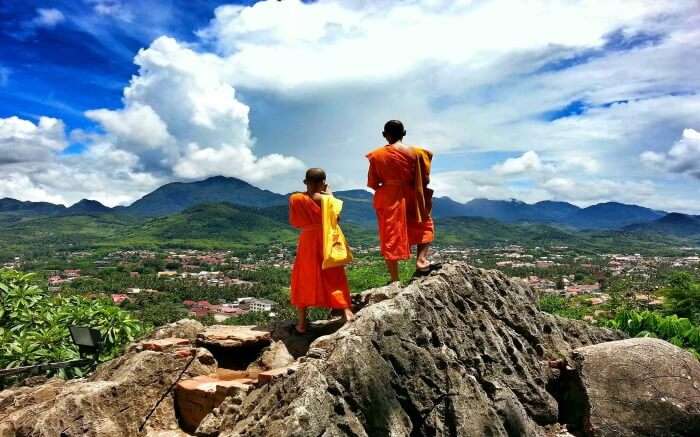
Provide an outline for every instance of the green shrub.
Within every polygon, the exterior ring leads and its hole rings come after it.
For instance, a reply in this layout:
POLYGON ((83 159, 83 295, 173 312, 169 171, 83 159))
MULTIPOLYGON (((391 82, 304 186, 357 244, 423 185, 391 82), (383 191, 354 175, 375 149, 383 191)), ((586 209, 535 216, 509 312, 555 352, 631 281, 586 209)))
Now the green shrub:
POLYGON ((15 367, 42 363, 62 361, 79 358, 79 354, 71 339, 68 327, 72 325, 86 326, 99 330, 102 336, 104 344, 99 359, 104 360, 117 356, 125 345, 143 333, 142 325, 127 312, 115 306, 110 301, 92 300, 79 296, 67 296, 50 294, 32 283, 32 275, 4 269, 0 271, 0 368, 15 367))
POLYGON ((700 351, 700 327, 694 324, 688 319, 674 315, 666 316, 650 311, 643 311, 625 310, 620 312, 611 320, 606 321, 604 324, 608 327, 621 330, 632 336, 645 337, 651 337, 663 339, 679 347, 686 348, 698 356, 698 351, 700 351))
POLYGON ((589 308, 584 307, 573 301, 558 295, 552 294, 545 294, 540 297, 538 306, 540 310, 546 312, 568 318, 579 320, 589 313, 589 308))

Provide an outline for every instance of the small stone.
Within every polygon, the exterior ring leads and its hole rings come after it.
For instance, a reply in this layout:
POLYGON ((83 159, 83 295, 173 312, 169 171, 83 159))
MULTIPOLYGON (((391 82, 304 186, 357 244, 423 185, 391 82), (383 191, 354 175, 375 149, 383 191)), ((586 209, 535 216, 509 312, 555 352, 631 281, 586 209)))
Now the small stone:
POLYGON ((293 373, 298 369, 298 365, 294 364, 281 368, 273 369, 268 371, 262 372, 258 375, 258 379, 259 383, 263 384, 267 384, 271 382, 284 377, 293 373))
POLYGON ((190 341, 188 339, 178 338, 166 338, 160 339, 147 340, 141 343, 144 350, 149 350, 153 351, 160 352, 175 348, 177 346, 190 345, 190 341))

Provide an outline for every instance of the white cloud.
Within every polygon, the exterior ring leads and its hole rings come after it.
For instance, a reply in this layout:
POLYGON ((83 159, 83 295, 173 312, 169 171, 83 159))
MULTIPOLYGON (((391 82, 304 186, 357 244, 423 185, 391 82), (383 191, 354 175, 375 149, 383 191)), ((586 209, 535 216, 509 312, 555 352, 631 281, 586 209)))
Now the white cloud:
POLYGON ((668 152, 662 153, 650 151, 646 151, 641 154, 641 158, 642 162, 650 166, 660 168, 668 172, 684 174, 700 179, 700 132, 691 128, 683 129, 682 138, 673 145, 668 152))
POLYGON ((86 116, 102 125, 106 131, 118 138, 127 148, 156 148, 166 146, 172 139, 165 124, 150 106, 138 103, 134 103, 125 109, 112 111, 104 109, 86 111, 86 116))
POLYGON ((119 110, 100 109, 86 112, 88 117, 100 123, 106 132, 105 140, 138 156, 140 164, 148 171, 185 178, 200 178, 221 174, 259 182, 303 166, 300 160, 276 153, 257 157, 252 150, 254 142, 249 129, 249 107, 238 100, 235 89, 222 76, 224 68, 223 60, 215 55, 198 53, 169 37, 161 37, 152 43, 150 47, 139 52, 135 59, 140 69, 124 92, 124 108, 119 110))
POLYGON ((52 28, 65 20, 64 14, 59 10, 55 8, 37 8, 37 14, 33 21, 33 24, 38 27, 52 28))
POLYGON ((515 175, 524 173, 540 171, 542 169, 543 165, 538 154, 533 151, 528 151, 516 158, 509 158, 504 162, 493 167, 494 172, 499 175, 515 175))
MULTIPOLYGON (((464 201, 474 197, 517 198, 529 201, 557 198, 583 203, 604 200, 634 201, 660 207, 696 195, 697 186, 675 183, 672 162, 686 162, 690 148, 677 156, 658 150, 658 144, 673 144, 682 128, 700 126, 700 12, 695 1, 661 2, 650 0, 590 3, 547 0, 526 3, 506 1, 326 1, 306 3, 288 0, 260 2, 252 6, 221 6, 193 46, 162 36, 135 57, 140 70, 124 90, 123 107, 93 110, 86 114, 102 126, 104 133, 88 140, 88 152, 103 146, 112 153, 125 153, 127 164, 119 166, 136 198, 150 182, 222 174, 241 177, 262 186, 286 193, 299 178, 293 174, 303 163, 326 168, 332 180, 345 187, 361 185, 366 169, 365 152, 381 144, 380 128, 385 120, 397 117, 407 123, 408 141, 436 151, 433 182, 438 192, 464 201), (466 152, 513 156, 494 165, 493 158, 477 163, 457 157, 466 152), (652 172, 637 159, 645 151, 644 161, 670 171, 652 172), (615 47, 611 34, 630 39, 615 47), (576 111, 561 111, 575 102, 576 111), (632 39, 649 41, 626 46, 632 39), (153 179, 134 183, 146 174, 153 179), (215 54, 203 51, 215 46, 215 54)), ((123 6, 120 1, 91 0, 98 13, 115 16, 123 6)), ((83 164, 60 158, 62 167, 83 164)), ((116 172, 104 179, 120 178, 116 172)))
POLYGON ((6 173, 0 180, 0 199, 5 197, 25 200, 26 201, 42 201, 56 203, 61 203, 65 200, 61 196, 50 193, 35 184, 26 174, 18 173, 6 173))
POLYGON ((40 117, 39 122, 35 123, 13 116, 8 118, 0 119, 0 164, 20 162, 43 161, 50 159, 55 153, 64 149, 67 145, 63 122, 54 118, 46 117, 40 117))

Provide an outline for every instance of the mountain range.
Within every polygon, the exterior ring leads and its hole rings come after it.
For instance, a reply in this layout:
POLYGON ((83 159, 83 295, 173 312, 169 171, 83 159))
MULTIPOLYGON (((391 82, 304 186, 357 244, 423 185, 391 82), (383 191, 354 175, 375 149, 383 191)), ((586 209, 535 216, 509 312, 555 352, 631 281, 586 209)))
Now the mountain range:
MULTIPOLYGON (((544 201, 531 204, 516 200, 499 200, 475 199, 465 203, 461 203, 447 197, 435 197, 433 205, 433 214, 436 219, 464 217, 493 219, 505 223, 537 223, 554 225, 583 230, 620 230, 634 232, 655 232, 679 236, 700 235, 700 217, 654 210, 645 207, 614 202, 602 203, 582 208, 566 202, 544 201)), ((223 202, 254 209, 264 216, 280 219, 286 216, 287 196, 258 188, 239 179, 219 176, 195 182, 177 182, 164 185, 127 206, 109 208, 94 200, 83 200, 69 207, 43 202, 25 202, 8 198, 0 199, 0 221, 9 222, 30 218, 71 215, 95 215, 108 214, 146 218, 162 217, 182 212, 197 205, 223 202)), ((375 215, 372 206, 372 194, 364 190, 335 191, 335 196, 345 201, 343 221, 365 227, 374 225, 375 215)))

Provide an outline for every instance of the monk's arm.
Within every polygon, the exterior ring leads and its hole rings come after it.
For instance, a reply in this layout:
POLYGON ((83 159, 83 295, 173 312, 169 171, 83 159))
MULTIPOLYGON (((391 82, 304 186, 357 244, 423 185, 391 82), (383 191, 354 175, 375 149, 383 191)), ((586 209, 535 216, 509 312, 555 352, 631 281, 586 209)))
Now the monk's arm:
POLYGON ((368 179, 367 186, 371 188, 376 191, 381 185, 381 181, 379 176, 370 158, 370 162, 368 174, 368 179))
POLYGON ((298 228, 302 227, 301 226, 299 222, 298 224, 295 204, 290 197, 288 208, 288 214, 289 224, 293 227, 298 228))

